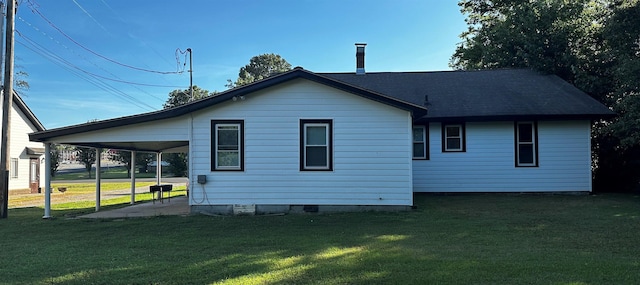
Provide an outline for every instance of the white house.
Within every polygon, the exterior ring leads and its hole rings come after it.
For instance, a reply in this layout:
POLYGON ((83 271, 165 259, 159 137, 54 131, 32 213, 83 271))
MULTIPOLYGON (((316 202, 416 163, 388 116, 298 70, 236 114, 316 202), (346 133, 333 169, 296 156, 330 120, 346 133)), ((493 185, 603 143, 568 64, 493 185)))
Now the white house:
POLYGON ((42 143, 29 141, 29 133, 43 131, 45 130, 43 126, 33 113, 18 94, 14 92, 13 101, 13 105, 11 109, 10 133, 9 142, 9 153, 10 161, 8 166, 9 172, 9 193, 16 192, 23 192, 38 193, 41 187, 44 186, 44 180, 40 179, 41 173, 44 173, 44 163, 41 159, 44 153, 44 146, 42 143))
MULTIPOLYGON (((185 151, 189 153, 190 204, 192 211, 231 214, 235 208, 263 213, 309 211, 403 210, 413 206, 413 192, 591 192, 590 147, 590 120, 614 115, 607 108, 576 88, 552 75, 544 75, 528 70, 513 70, 366 73, 361 59, 356 73, 315 73, 300 68, 176 108, 38 132, 30 135, 32 141, 140 151, 168 152, 185 151)), ((364 50, 358 49, 357 56, 364 57, 364 50)))

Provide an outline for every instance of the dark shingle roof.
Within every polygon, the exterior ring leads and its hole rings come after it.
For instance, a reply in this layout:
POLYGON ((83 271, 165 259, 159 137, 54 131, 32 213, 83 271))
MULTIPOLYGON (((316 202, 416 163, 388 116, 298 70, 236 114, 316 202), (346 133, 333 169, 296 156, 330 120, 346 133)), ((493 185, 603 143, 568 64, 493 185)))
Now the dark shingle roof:
POLYGON ((511 118, 600 118, 615 115, 610 110, 587 94, 554 75, 545 75, 528 69, 502 69, 500 70, 460 71, 426 72, 386 72, 357 75, 353 73, 318 73, 324 76, 415 104, 424 104, 426 95, 428 98, 428 113, 423 120, 491 120, 511 118))

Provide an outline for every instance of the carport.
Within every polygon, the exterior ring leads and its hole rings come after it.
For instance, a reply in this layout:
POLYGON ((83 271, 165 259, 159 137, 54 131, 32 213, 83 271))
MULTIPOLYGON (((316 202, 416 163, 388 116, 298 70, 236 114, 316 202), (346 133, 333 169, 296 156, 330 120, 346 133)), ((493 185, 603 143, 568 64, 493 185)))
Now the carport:
MULTIPOLYGON (((93 148, 96 152, 96 173, 95 177, 96 189, 96 212, 100 210, 100 190, 101 174, 100 155, 103 149, 111 149, 130 152, 133 158, 139 152, 151 152, 156 154, 158 165, 156 171, 156 184, 161 184, 161 162, 163 153, 171 153, 188 152, 191 133, 190 129, 191 117, 183 114, 185 108, 176 108, 155 112, 81 124, 72 126, 31 133, 30 140, 45 143, 45 206, 43 219, 51 218, 51 172, 50 168, 51 162, 51 151, 52 144, 68 145, 93 148)), ((131 163, 131 204, 135 203, 135 163, 131 163)))

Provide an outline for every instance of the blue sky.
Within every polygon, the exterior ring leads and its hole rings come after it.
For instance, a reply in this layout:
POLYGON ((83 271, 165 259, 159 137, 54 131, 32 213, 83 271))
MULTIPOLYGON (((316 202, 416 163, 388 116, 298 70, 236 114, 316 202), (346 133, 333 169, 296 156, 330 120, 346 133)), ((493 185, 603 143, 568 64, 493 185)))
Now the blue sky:
POLYGON ((180 74, 162 74, 134 69, 168 72, 182 71, 187 58, 177 50, 193 49, 193 84, 210 91, 223 91, 227 79, 236 80, 239 68, 247 64, 251 57, 265 53, 278 53, 293 65, 317 72, 355 72, 355 42, 366 42, 366 72, 449 70, 448 62, 466 26, 456 1, 428 0, 370 1, 358 0, 294 1, 276 0, 272 1, 244 0, 237 1, 183 0, 179 1, 143 0, 21 0, 16 17, 16 42, 15 49, 17 69, 29 73, 27 80, 32 88, 21 96, 47 129, 158 110, 172 90, 189 88, 189 76, 187 72, 180 74))

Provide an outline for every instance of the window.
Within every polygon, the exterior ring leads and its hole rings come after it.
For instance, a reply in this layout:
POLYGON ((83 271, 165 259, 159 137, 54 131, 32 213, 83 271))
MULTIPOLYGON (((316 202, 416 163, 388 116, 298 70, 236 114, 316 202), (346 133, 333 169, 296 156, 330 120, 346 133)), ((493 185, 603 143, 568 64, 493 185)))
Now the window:
POLYGON ((534 167, 538 166, 537 147, 537 124, 534 122, 515 122, 515 146, 516 166, 525 167, 534 167))
POLYGON ((315 170, 322 171, 328 171, 332 170, 332 120, 300 120, 300 170, 303 171, 315 170))
POLYGON ((413 126, 413 159, 429 159, 428 136, 428 126, 413 126))
POLYGON ((226 170, 237 171, 242 171, 244 167, 243 153, 244 151, 244 121, 212 121, 212 171, 226 170))
POLYGON ((17 178, 18 176, 18 158, 11 158, 10 171, 10 177, 13 178, 17 178))
POLYGON ((443 124, 442 129, 442 152, 466 152, 465 137, 465 124, 443 124))

